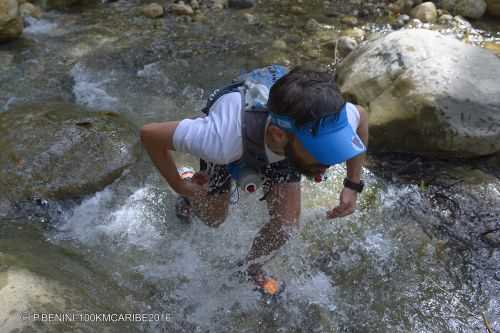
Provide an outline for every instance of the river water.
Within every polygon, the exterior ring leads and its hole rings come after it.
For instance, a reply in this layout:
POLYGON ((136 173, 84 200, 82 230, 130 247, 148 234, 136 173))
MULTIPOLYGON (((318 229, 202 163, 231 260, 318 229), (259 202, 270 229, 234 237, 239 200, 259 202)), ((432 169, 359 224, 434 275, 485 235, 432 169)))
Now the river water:
MULTIPOLYGON (((231 206, 228 220, 218 228, 211 228, 198 221, 186 226, 177 221, 172 209, 175 197, 146 157, 107 188, 78 202, 47 202, 40 211, 31 209, 0 224, 0 292, 13 279, 26 288, 4 293, 17 308, 32 311, 135 313, 162 314, 162 321, 119 324, 86 322, 32 323, 32 330, 43 332, 393 332, 471 332, 500 331, 500 251, 477 226, 486 224, 498 228, 500 211, 500 180, 491 176, 487 182, 464 181, 445 188, 411 184, 368 169, 364 171, 367 187, 353 215, 333 221, 325 219, 326 209, 335 206, 345 170, 341 165, 329 171, 329 179, 319 185, 304 180, 301 226, 292 239, 266 262, 265 269, 287 282, 286 292, 278 303, 266 304, 239 273, 238 261, 244 258, 258 230, 268 221, 267 208, 251 195, 241 195, 237 204, 231 206)), ((260 5, 254 12, 256 23, 250 24, 240 11, 211 12, 193 21, 171 16, 154 21, 136 14, 137 1, 119 1, 67 12, 50 11, 40 20, 31 22, 22 39, 1 47, 0 113, 19 103, 59 100, 121 113, 139 127, 146 122, 171 120, 197 115, 210 88, 223 84, 242 71, 276 61, 293 64, 310 63, 328 69, 334 54, 309 37, 302 27, 310 16, 331 27, 324 29, 329 37, 338 34, 339 18, 322 16, 323 1, 304 4, 308 15, 289 15, 278 1, 260 5), (288 45, 287 50, 269 47, 278 37, 288 45), (318 49, 318 54, 307 53, 311 47, 318 49)), ((471 34, 479 42, 500 40, 497 22, 479 22, 480 29, 471 34)), ((382 22, 360 22, 370 31, 385 31, 388 27, 382 22)), ((177 154, 178 164, 196 165, 195 159, 177 154)), ((22 325, 2 316, 7 332, 22 325)))

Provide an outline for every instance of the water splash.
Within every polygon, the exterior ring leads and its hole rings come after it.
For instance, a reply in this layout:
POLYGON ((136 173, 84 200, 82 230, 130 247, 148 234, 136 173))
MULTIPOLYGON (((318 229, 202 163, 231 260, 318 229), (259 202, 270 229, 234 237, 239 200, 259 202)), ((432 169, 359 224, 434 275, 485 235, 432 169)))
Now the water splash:
POLYGON ((104 88, 104 86, 113 79, 111 78, 104 79, 102 80, 96 79, 95 75, 85 69, 81 64, 77 63, 71 70, 71 75, 75 83, 73 90, 77 103, 98 109, 114 109, 118 103, 118 99, 109 95, 104 88))

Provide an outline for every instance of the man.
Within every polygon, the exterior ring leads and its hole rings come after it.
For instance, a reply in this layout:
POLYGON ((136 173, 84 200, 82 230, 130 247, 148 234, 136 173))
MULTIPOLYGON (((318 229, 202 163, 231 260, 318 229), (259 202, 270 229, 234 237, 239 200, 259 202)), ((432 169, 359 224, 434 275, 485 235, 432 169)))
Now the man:
MULTIPOLYGON (((354 212, 358 194, 364 186, 360 177, 368 138, 368 121, 366 112, 361 107, 344 102, 331 74, 301 68, 297 68, 273 82, 269 92, 263 84, 247 83, 244 89, 234 90, 218 97, 209 108, 208 116, 193 119, 147 124, 141 130, 141 139, 153 162, 174 191, 187 198, 195 214, 207 225, 216 227, 225 221, 227 215, 231 184, 231 174, 227 166, 245 159, 265 180, 265 198, 270 214, 270 221, 259 231, 245 260, 249 275, 264 293, 273 294, 279 290, 276 279, 266 276, 257 260, 279 248, 286 242, 290 235, 287 229, 298 226, 301 206, 300 180, 301 174, 311 177, 319 177, 332 165, 346 161, 347 173, 338 205, 327 212, 328 219, 346 216, 354 212), (169 150, 175 150, 190 153, 200 158, 200 171, 189 180, 181 178, 169 150), (266 102, 260 113, 256 111, 251 98, 262 95, 260 100, 266 102)), ((281 68, 274 65, 268 69, 275 80, 281 68)))

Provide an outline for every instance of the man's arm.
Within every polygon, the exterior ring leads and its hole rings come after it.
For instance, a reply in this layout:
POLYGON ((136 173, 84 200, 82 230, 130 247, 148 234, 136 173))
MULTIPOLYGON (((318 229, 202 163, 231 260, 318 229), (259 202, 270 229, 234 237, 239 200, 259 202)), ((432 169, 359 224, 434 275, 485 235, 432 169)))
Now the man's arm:
POLYGON ((186 182, 183 181, 179 174, 170 150, 175 150, 173 144, 173 135, 179 123, 178 121, 171 121, 173 122, 152 123, 144 125, 141 129, 140 134, 141 140, 151 159, 154 164, 173 190, 182 195, 187 196, 194 196, 193 188, 189 187, 186 182))
MULTIPOLYGON (((346 162, 347 170, 347 177, 352 181, 358 183, 361 179, 361 174, 362 168, 365 162, 366 154, 364 153, 346 162)), ((368 131, 368 116, 366 112, 362 106, 356 105, 360 115, 360 120, 359 125, 357 129, 357 133, 363 142, 366 148, 368 145, 369 136, 368 131)))
MULTIPOLYGON (((301 195, 300 182, 290 182, 292 183, 273 184, 269 194, 266 199, 270 216, 270 222, 264 225, 258 233, 246 258, 247 263, 253 261, 262 256, 267 256, 284 245, 290 236, 289 227, 297 227, 299 223, 301 203, 301 195)), ((257 264, 253 264, 249 269, 250 272, 261 266, 257 264)))
MULTIPOLYGON (((339 205, 327 213, 327 218, 334 218, 346 216, 352 214, 355 210, 357 198, 357 193, 353 190, 344 187, 341 193, 339 205)), ((347 170, 347 177, 352 181, 358 183, 361 179, 361 173, 365 160, 366 152, 346 162, 347 170)), ((357 133, 367 148, 369 139, 368 126, 368 115, 364 108, 358 105, 357 106, 360 116, 360 121, 357 129, 357 133)))

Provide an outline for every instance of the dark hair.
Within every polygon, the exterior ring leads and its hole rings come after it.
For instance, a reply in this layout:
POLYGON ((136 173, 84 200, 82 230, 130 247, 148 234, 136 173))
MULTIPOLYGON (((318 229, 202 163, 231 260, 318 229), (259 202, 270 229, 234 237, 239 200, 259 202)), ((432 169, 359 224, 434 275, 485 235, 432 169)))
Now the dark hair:
POLYGON ((340 111, 345 102, 335 82, 333 75, 326 72, 322 72, 301 67, 297 67, 281 78, 271 87, 268 103, 267 104, 270 111, 279 115, 285 115, 293 118, 298 126, 299 126, 311 121, 318 120, 327 115, 340 111))

